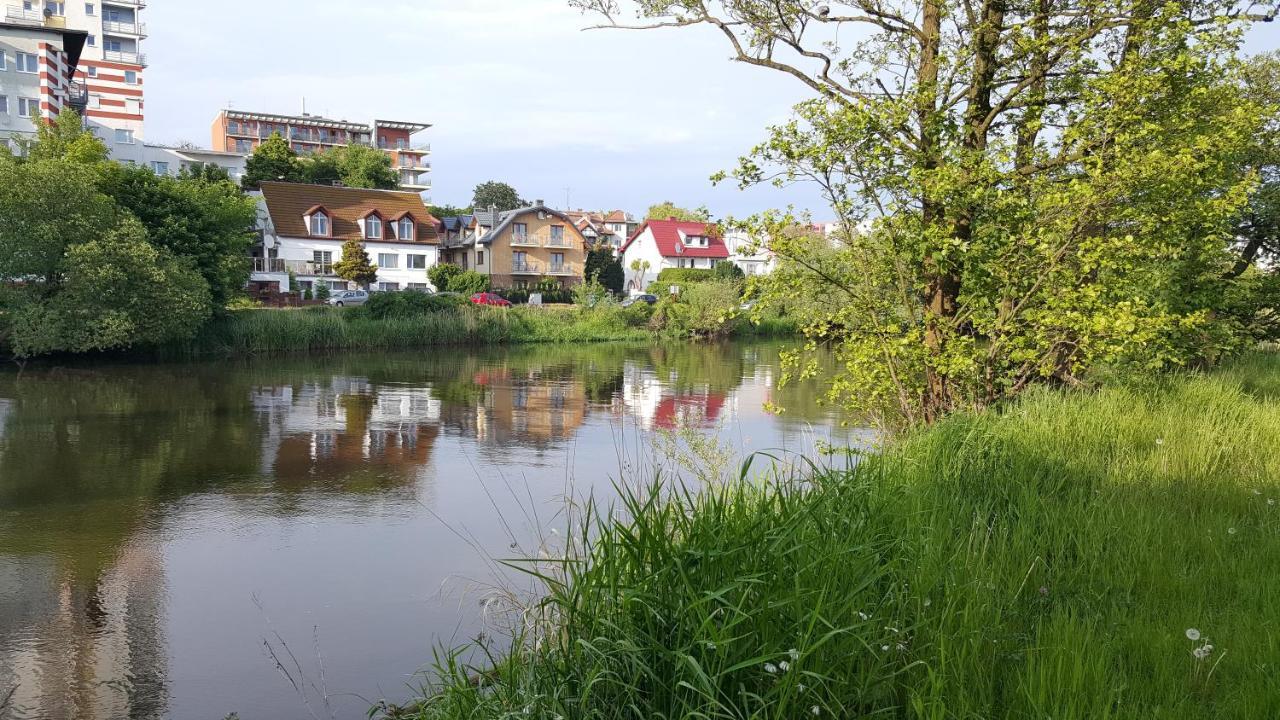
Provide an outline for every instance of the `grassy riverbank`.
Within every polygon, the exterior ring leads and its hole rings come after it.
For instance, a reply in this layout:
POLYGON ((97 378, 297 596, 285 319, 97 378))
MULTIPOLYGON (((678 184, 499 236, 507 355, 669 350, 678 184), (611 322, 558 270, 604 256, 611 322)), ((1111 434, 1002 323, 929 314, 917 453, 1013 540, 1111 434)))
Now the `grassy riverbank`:
MULTIPOLYGON (((158 350, 160 356, 172 358, 225 355, 238 356, 289 352, 410 349, 444 345, 474 345, 648 341, 656 335, 649 328, 650 311, 640 308, 624 308, 611 304, 593 309, 572 306, 540 307, 518 306, 508 309, 481 307, 449 308, 406 317, 374 317, 359 308, 346 309, 322 307, 294 310, 236 310, 208 323, 192 340, 158 350)), ((794 324, 775 319, 754 325, 741 318, 735 322, 733 336, 776 337, 796 334, 794 324)), ((681 334, 673 332, 662 335, 677 339, 681 334)))
POLYGON ((653 487, 629 499, 627 525, 598 518, 588 534, 573 541, 588 562, 565 564, 567 579, 552 582, 542 613, 548 624, 524 639, 524 649, 473 684, 475 671, 444 658, 445 684, 434 699, 403 718, 803 718, 1280 718, 1280 573, 1280 356, 1260 353, 1214 375, 1174 377, 1141 387, 1113 387, 1093 394, 1037 392, 1002 413, 957 417, 907 439, 849 473, 827 473, 806 484, 730 485, 681 501, 653 487))

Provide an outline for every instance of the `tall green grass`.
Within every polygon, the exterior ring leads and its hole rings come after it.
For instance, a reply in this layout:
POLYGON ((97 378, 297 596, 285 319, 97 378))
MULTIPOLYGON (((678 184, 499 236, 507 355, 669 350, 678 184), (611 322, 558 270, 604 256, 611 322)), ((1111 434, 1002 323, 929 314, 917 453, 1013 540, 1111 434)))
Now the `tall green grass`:
POLYGON ((1261 354, 1213 376, 1182 376, 1144 387, 1113 387, 1092 394, 1037 392, 1003 412, 956 417, 864 459, 852 472, 825 471, 812 478, 733 483, 693 492, 662 485, 623 492, 624 521, 589 509, 565 563, 529 567, 546 581, 547 599, 525 613, 513 649, 484 648, 492 662, 469 666, 467 649, 440 655, 428 700, 395 716, 425 718, 918 718, 923 719, 1066 718, 1280 718, 1280 403, 1280 358, 1261 354))

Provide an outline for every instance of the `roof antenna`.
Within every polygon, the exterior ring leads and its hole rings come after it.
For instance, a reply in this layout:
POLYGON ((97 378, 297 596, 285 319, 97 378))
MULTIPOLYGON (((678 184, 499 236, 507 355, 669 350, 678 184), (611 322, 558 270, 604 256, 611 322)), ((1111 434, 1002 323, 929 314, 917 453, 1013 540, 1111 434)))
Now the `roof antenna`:
POLYGON ((306 100, 304 95, 302 98, 302 115, 305 116, 307 115, 306 106, 306 100))

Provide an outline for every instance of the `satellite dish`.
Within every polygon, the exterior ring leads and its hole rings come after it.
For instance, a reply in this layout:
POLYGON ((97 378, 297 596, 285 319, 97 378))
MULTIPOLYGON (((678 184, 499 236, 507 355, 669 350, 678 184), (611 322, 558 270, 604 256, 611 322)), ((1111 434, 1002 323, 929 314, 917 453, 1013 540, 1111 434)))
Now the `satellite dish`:
POLYGON ((53 16, 53 12, 51 8, 45 7, 43 11, 43 15, 47 20, 53 16))

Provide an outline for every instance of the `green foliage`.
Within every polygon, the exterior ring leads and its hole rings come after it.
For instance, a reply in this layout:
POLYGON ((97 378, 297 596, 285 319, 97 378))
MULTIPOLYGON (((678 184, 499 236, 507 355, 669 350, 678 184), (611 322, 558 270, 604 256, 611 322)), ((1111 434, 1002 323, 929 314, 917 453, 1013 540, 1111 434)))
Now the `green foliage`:
POLYGON ((731 261, 719 261, 713 269, 713 276, 717 279, 729 281, 741 281, 745 280, 745 274, 741 268, 731 261))
POLYGON ((622 294, 625 278, 625 273, 620 260, 610 247, 589 250, 586 257, 584 270, 586 279, 594 278, 610 292, 616 295, 622 294))
POLYGON ((327 283, 324 282, 320 282, 316 285, 314 295, 316 300, 327 301, 331 296, 331 290, 327 283))
POLYGON ((715 271, 711 269, 689 268, 667 268, 659 272, 656 282, 660 285, 707 282, 718 279, 715 271))
POLYGON ((451 280, 455 277, 463 272, 462 267, 447 263, 437 263, 428 269, 427 273, 429 281, 436 290, 442 292, 448 290, 451 280))
POLYGON ((450 278, 448 288, 449 292, 454 292, 469 296, 478 293, 488 291, 490 284, 489 276, 475 271, 463 271, 450 278))
POLYGON ((119 205, 141 221, 152 244, 192 263, 207 283, 215 307, 221 308, 232 295, 243 288, 249 277, 248 250, 254 239, 252 231, 256 218, 256 202, 229 181, 208 181, 205 176, 175 178, 158 175, 145 168, 110 163, 103 167, 100 186, 119 205))
POLYGON ((366 288, 377 279, 377 267, 371 261, 369 255, 363 242, 357 239, 349 239, 342 244, 342 259, 334 263, 333 270, 338 277, 366 288))
POLYGON ((258 189, 262 181, 304 182, 304 175, 296 153, 279 133, 274 133, 263 141, 246 160, 245 172, 241 180, 243 188, 249 190, 258 189))
POLYGON ((183 180, 193 180, 209 184, 230 183, 234 182, 226 169, 218 165, 210 163, 196 162, 187 167, 182 168, 178 177, 183 180))
POLYGON ((1272 354, 1221 377, 1185 377, 1149 388, 1111 388, 1099 393, 1032 393, 1009 412, 960 415, 881 452, 801 479, 765 469, 766 455, 708 470, 714 480, 692 488, 669 476, 649 484, 625 477, 617 506, 586 504, 564 539, 565 554, 528 560, 527 568, 544 582, 545 598, 518 622, 513 645, 478 649, 497 665, 476 669, 470 647, 438 655, 432 697, 400 716, 428 720, 527 717, 640 718, 1155 718, 1252 720, 1280 715, 1272 679, 1278 646, 1261 628, 1280 623, 1280 578, 1257 571, 1280 561, 1280 456, 1280 407, 1264 388, 1280 388, 1280 361, 1272 354), (1203 659, 1191 651, 1213 645, 1203 659))
POLYGON ((720 338, 726 337, 734 332, 738 324, 738 309, 741 302, 741 291, 736 283, 712 280, 687 284, 678 295, 659 295, 661 299, 652 316, 650 327, 656 331, 677 337, 720 338))
POLYGON ((439 205, 428 205, 428 211, 434 218, 441 219, 447 217, 464 217, 473 214, 473 207, 458 207, 447 205, 437 206, 439 205))
POLYGON ((711 218, 709 210, 704 206, 692 210, 680 207, 669 201, 664 201, 649 208, 646 214, 647 219, 665 220, 672 218, 683 221, 710 222, 711 218))
POLYGON ((57 282, 69 247, 86 239, 101 237, 116 225, 117 212, 111 199, 101 193, 97 187, 98 167, 55 159, 21 162, 0 155, 0 219, 0 278, 12 281, 27 278, 40 278, 50 285, 57 282))
POLYGON ((445 310, 455 309, 466 305, 467 298, 459 296, 438 296, 416 291, 372 293, 367 303, 357 310, 373 319, 380 320, 395 318, 411 318, 445 310))
POLYGON ((361 145, 351 145, 332 148, 298 159, 303 182, 327 185, 337 181, 349 187, 394 190, 399 189, 399 176, 392 163, 390 155, 378 149, 361 145))
POLYGON ((190 338, 212 314, 208 287, 196 270, 148 242, 145 230, 136 220, 127 220, 106 236, 71 246, 60 269, 61 280, 56 291, 41 301, 24 303, 13 311, 9 339, 15 356, 26 357, 63 352, 79 353, 127 348, 141 344, 160 344, 190 338))
POLYGON ((471 206, 477 210, 488 210, 491 206, 502 212, 516 209, 528 205, 525 201, 521 199, 515 189, 508 184, 496 181, 490 181, 476 185, 471 206))
MULTIPOLYGON (((36 123, 36 132, 33 138, 15 138, 20 154, 31 162, 58 160, 81 166, 101 165, 107 162, 109 152, 105 144, 84 126, 83 120, 75 111, 61 112, 52 123, 36 123)), ((8 147, 2 147, 0 153, 8 153, 8 147)))

